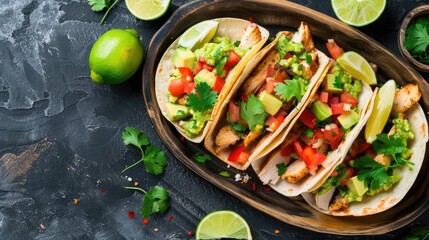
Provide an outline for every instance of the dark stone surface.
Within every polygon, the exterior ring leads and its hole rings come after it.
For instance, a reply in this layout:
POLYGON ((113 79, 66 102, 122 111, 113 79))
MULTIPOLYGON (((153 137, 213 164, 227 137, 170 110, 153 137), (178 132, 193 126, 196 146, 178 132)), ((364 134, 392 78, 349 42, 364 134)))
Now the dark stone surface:
MULTIPOLYGON (((134 28, 139 32, 141 41, 146 48, 152 36, 178 7, 189 1, 173 0, 170 9, 164 17, 150 22, 136 20, 128 11, 123 0, 113 9, 103 25, 98 24, 103 14, 92 12, 86 1, 67 1, 1 0, 0 15, 0 239, 192 239, 186 232, 195 229, 198 222, 206 213, 221 209, 229 209, 237 212, 248 221, 255 239, 399 239, 413 227, 427 224, 429 216, 428 210, 410 225, 382 236, 335 236, 312 232, 286 224, 252 208, 195 175, 167 152, 169 160, 165 173, 160 176, 154 176, 146 172, 142 165, 121 175, 122 168, 140 158, 137 149, 124 146, 120 134, 126 126, 133 126, 142 130, 148 135, 153 144, 167 151, 155 132, 146 112, 141 92, 141 71, 126 83, 116 86, 92 84, 89 77, 88 56, 93 43, 106 30, 114 28, 134 28), (167 213, 151 217, 149 225, 143 225, 139 213, 143 195, 126 190, 121 186, 130 185, 127 177, 137 180, 142 188, 147 189, 156 184, 166 187, 170 193, 171 207, 167 213), (128 211, 135 211, 136 219, 128 219, 128 211), (79 205, 73 205, 73 199, 79 199, 79 205), (274 229, 280 230, 280 234, 274 235, 274 229)), ((381 19, 360 30, 381 43, 398 55, 397 35, 401 20, 409 10, 428 1, 389 0, 381 19)), ((329 1, 294 1, 334 17, 329 1)), ((427 80, 429 75, 421 73, 427 80)))

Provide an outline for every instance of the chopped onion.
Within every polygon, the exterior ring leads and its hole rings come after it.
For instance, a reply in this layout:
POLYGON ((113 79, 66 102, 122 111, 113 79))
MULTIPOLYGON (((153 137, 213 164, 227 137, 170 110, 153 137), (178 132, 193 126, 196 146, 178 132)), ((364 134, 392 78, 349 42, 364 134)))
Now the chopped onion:
POLYGON ((329 39, 327 40, 329 43, 333 43, 334 41, 334 39, 329 39))
POLYGON ((323 143, 323 141, 320 137, 318 140, 317 138, 317 141, 311 145, 313 148, 318 149, 323 143))
POLYGON ((346 111, 350 111, 351 109, 351 104, 347 103, 346 102, 343 106, 343 110, 346 111))

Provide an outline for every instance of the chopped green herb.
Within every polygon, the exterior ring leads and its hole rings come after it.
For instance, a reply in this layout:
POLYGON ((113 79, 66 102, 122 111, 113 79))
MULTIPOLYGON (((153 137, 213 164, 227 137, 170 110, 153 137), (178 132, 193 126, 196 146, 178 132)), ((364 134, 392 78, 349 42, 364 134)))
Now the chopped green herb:
POLYGON ((147 218, 156 213, 165 213, 169 206, 168 198, 169 200, 169 195, 168 191, 164 188, 159 186, 155 186, 151 188, 150 187, 149 191, 146 191, 140 188, 134 187, 125 187, 126 189, 139 191, 145 194, 141 208, 141 213, 142 217, 147 218))
POLYGON ((187 105, 192 109, 195 111, 204 112, 209 109, 213 108, 218 96, 217 92, 213 91, 211 91, 211 87, 205 82, 200 82, 195 86, 196 93, 190 93, 188 96, 187 101, 187 105))
POLYGON ((91 10, 95 12, 101 11, 106 8, 107 8, 107 10, 102 19, 100 23, 101 24, 102 24, 110 11, 116 4, 119 1, 117 0, 112 3, 112 0, 88 0, 88 4, 91 6, 91 10))
POLYGON ((231 176, 229 172, 225 171, 221 171, 220 173, 219 171, 219 175, 225 177, 230 177, 231 176))
POLYGON ((206 154, 199 153, 195 153, 193 156, 193 157, 197 162, 205 164, 203 163, 206 163, 208 161, 212 160, 211 156, 206 154))
POLYGON ((354 161, 355 168, 358 170, 358 179, 365 182, 369 187, 370 190, 375 190, 383 186, 388 180, 389 176, 386 170, 386 166, 383 165, 377 162, 370 157, 366 155, 359 158, 354 161))
POLYGON ((287 166, 283 163, 278 163, 280 164, 276 164, 276 165, 278 172, 278 176, 282 176, 286 171, 287 170, 287 166))
POLYGON ((305 91, 306 85, 303 79, 299 77, 294 77, 293 79, 289 80, 287 80, 283 83, 278 83, 274 90, 276 94, 277 95, 282 99, 286 101, 287 101, 291 100, 294 96, 298 102, 301 101, 302 97, 305 93, 305 91))
POLYGON ((264 124, 267 114, 263 105, 260 99, 254 95, 250 95, 247 102, 241 102, 240 115, 240 116, 249 126, 250 130, 255 130, 258 125, 264 124))

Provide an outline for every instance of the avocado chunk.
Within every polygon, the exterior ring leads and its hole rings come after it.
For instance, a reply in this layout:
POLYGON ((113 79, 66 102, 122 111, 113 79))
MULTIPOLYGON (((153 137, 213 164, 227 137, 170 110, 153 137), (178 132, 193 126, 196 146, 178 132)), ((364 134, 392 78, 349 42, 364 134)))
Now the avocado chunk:
POLYGON ((265 111, 271 115, 275 115, 278 112, 282 105, 282 101, 278 99, 278 98, 271 94, 266 91, 262 91, 260 95, 259 94, 259 99, 260 99, 265 109, 265 111))
POLYGON ((338 116, 338 118, 337 118, 342 127, 347 130, 348 129, 349 129, 353 126, 359 122, 360 116, 355 111, 351 110, 350 110, 338 116))
POLYGON ((332 116, 332 111, 328 104, 320 101, 319 99, 318 101, 314 102, 311 109, 314 114, 318 120, 323 121, 332 116))
POLYGON ((323 89, 327 92, 332 93, 339 93, 343 92, 343 90, 341 86, 341 82, 339 78, 334 74, 327 74, 325 79, 324 86, 325 88, 323 89))
POLYGON ((171 103, 167 103, 166 112, 168 116, 171 121, 176 121, 181 120, 187 118, 190 114, 190 112, 187 106, 171 103))
POLYGON ((192 51, 190 49, 182 48, 177 48, 174 53, 172 59, 173 63, 177 68, 182 67, 187 67, 191 69, 191 70, 194 68, 196 60, 196 58, 192 51))
POLYGON ((216 80, 216 75, 212 72, 209 71, 205 69, 203 69, 194 77, 194 81, 197 85, 198 84, 201 82, 206 82, 210 87, 214 87, 213 86, 216 80))
POLYGON ((354 176, 347 181, 346 185, 350 191, 359 196, 359 197, 364 195, 368 190, 363 181, 358 180, 358 176, 354 176))

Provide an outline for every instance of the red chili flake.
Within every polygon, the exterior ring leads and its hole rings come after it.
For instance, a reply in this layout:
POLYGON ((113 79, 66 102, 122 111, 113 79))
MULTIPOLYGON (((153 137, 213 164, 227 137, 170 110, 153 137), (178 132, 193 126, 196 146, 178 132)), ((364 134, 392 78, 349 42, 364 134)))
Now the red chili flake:
POLYGON ((269 192, 271 189, 272 188, 268 186, 264 186, 264 189, 263 187, 264 192, 269 192))
POLYGON ((135 216, 134 211, 129 211, 128 214, 128 218, 133 219, 134 219, 135 216))
POLYGON ((183 143, 185 141, 185 137, 183 136, 182 135, 180 139, 183 143))
POLYGON ((275 229, 274 232, 276 234, 280 234, 280 231, 277 229, 275 229))
POLYGON ((148 218, 144 218, 142 221, 142 224, 147 225, 149 223, 149 219, 148 218))
POLYGON ((173 220, 173 216, 171 215, 169 216, 168 217, 168 221, 172 221, 173 220))
POLYGON ((190 230, 190 232, 189 230, 187 234, 190 236, 194 236, 195 234, 196 233, 192 230, 190 230))
POLYGON ((254 21, 253 17, 249 17, 249 21, 252 23, 254 23, 254 21))
POLYGON ((100 192, 104 193, 105 192, 105 188, 103 186, 100 190, 100 192))
POLYGON ((252 185, 252 190, 255 191, 257 190, 257 187, 256 182, 253 182, 252 185))

